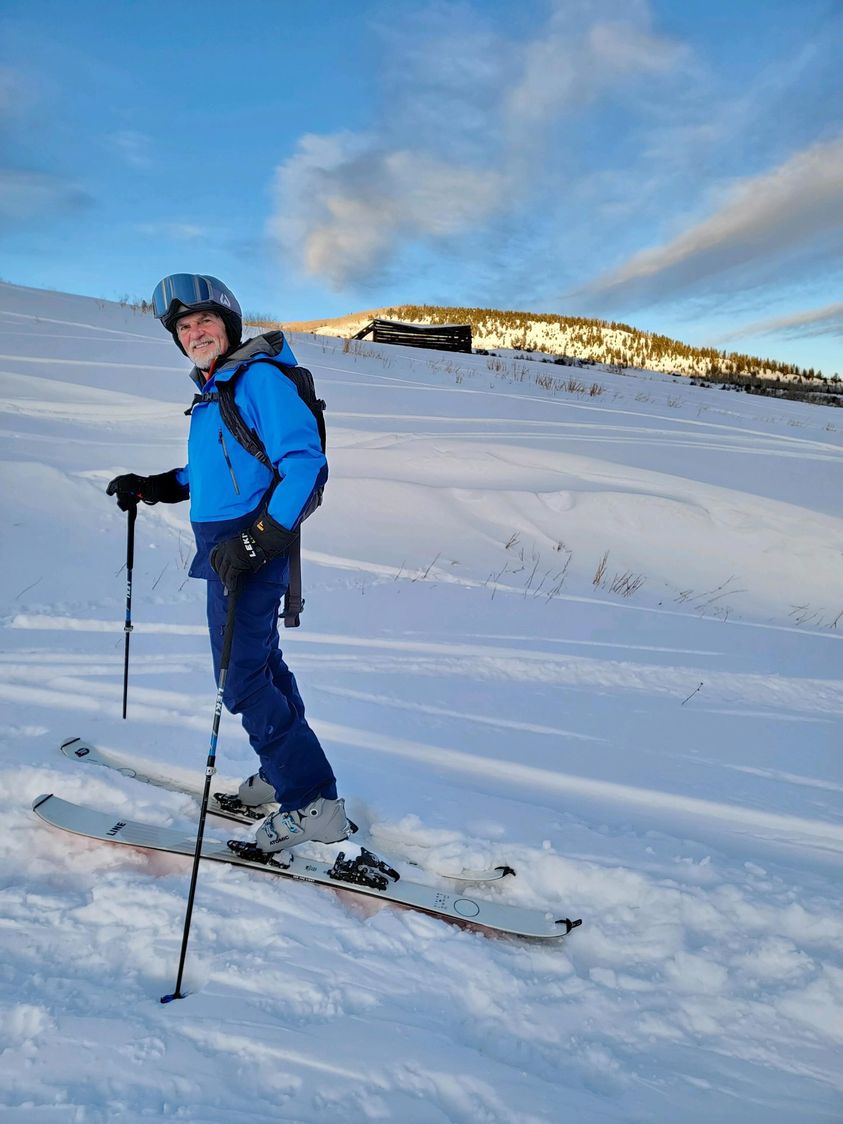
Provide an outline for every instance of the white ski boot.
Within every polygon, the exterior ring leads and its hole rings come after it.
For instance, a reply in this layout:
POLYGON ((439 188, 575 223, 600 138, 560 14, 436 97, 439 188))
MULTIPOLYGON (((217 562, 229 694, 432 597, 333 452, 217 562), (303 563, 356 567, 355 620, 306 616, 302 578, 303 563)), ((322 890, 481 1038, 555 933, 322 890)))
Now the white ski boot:
POLYGON ((244 780, 239 787, 238 796, 241 803, 248 807, 253 807, 276 802, 276 793, 274 787, 270 784, 260 771, 244 780))
POLYGON ((300 810, 290 811, 279 811, 269 816, 256 831, 255 844, 262 852, 273 853, 294 847, 308 841, 327 843, 339 842, 348 838, 355 829, 346 816, 343 799, 331 800, 320 797, 300 810))

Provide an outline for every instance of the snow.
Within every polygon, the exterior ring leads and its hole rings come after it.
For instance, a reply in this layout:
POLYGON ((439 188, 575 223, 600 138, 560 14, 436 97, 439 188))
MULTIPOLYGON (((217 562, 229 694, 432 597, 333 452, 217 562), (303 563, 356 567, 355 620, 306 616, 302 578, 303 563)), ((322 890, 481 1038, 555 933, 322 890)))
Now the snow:
MULTIPOLYGON (((214 1124, 253 1114, 281 1121, 702 1121, 838 1121, 843 1113, 843 915, 840 908, 843 552, 841 415, 831 408, 720 392, 650 372, 588 371, 599 395, 541 387, 527 365, 301 335, 292 341, 328 403, 331 478, 322 510, 304 528, 306 614, 284 644, 352 812, 390 859, 447 870, 510 863, 519 874, 476 893, 584 919, 582 927, 553 947, 482 934, 354 896, 213 864, 201 868, 183 1002, 159 1004, 175 982, 190 863, 181 858, 91 842, 46 828, 29 809, 41 791, 189 832, 197 817, 193 800, 65 760, 57 745, 76 733, 130 761, 158 763, 182 779, 202 775, 214 698, 200 584, 186 578, 191 539, 185 506, 142 508, 138 516, 128 722, 121 721, 126 520, 103 492, 118 471, 160 472, 184 462, 186 365, 154 321, 127 306, 0 284, 2 653, 3 909, 0 921, 0 1105, 10 1122, 169 1118, 214 1124)), ((222 718, 220 773, 232 782, 253 769, 253 755, 237 721, 222 718)), ((208 834, 223 839, 240 829, 209 820, 208 834)))
MULTIPOLYGON (((693 350, 677 342, 677 350, 670 350, 664 338, 595 320, 568 322, 564 319, 532 318, 528 312, 515 313, 517 323, 512 323, 512 313, 502 315, 489 309, 484 316, 481 309, 472 311, 472 341, 475 348, 492 349, 495 355, 519 353, 520 358, 547 361, 564 355, 605 364, 617 364, 622 357, 624 367, 636 364, 645 369, 690 375, 708 375, 716 364, 727 370, 735 368, 735 361, 721 352, 716 363, 710 348, 693 350), (659 347, 652 347, 655 339, 659 347)), ((350 338, 384 313, 396 310, 379 309, 334 318, 326 322, 315 321, 290 323, 288 328, 310 332, 322 336, 350 338)), ((752 368, 761 377, 801 380, 801 376, 778 370, 769 365, 769 360, 757 359, 752 368)), ((434 324, 432 319, 422 317, 412 326, 425 327, 434 324)), ((458 322, 448 325, 435 324, 436 327, 454 327, 458 322)), ((387 319, 387 323, 407 323, 387 319)))

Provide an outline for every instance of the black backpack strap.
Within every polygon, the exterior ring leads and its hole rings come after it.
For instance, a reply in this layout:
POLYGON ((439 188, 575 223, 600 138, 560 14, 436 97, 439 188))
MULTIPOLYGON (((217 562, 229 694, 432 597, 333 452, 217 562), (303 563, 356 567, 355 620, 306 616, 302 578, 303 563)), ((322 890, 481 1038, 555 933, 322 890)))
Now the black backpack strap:
POLYGON ((233 380, 221 384, 217 391, 219 408, 222 421, 240 445, 270 471, 277 482, 279 477, 278 470, 267 454, 265 447, 256 430, 248 427, 235 403, 233 380))
POLYGON ((325 416, 326 402, 318 396, 312 373, 309 369, 300 365, 291 365, 283 363, 271 356, 262 356, 260 361, 269 363, 274 366, 291 381, 296 388, 298 395, 313 415, 316 422, 322 451, 326 452, 327 442, 325 416))
POLYGON ((287 591, 284 598, 284 628, 300 627, 300 615, 304 607, 304 601, 302 594, 301 551, 299 534, 288 552, 289 574, 287 591))
POLYGON ((190 417, 195 406, 200 403, 217 401, 219 395, 215 392, 204 392, 202 393, 195 393, 191 404, 184 412, 185 416, 190 417))
MULTIPOLYGON (((248 427, 234 401, 234 384, 239 375, 246 369, 245 365, 234 372, 230 379, 219 384, 215 390, 195 394, 192 404, 184 413, 189 416, 194 406, 202 402, 217 402, 223 423, 242 447, 272 472, 273 480, 263 501, 266 506, 281 477, 276 467, 269 457, 257 431, 248 427)), ((326 446, 326 431, 324 418, 325 402, 317 397, 312 373, 306 368, 295 367, 282 363, 270 356, 260 356, 261 361, 271 363, 293 382, 300 396, 314 416, 323 452, 326 446)), ((298 536, 288 552, 289 573, 288 588, 284 598, 284 627, 300 627, 300 616, 305 604, 302 594, 302 580, 300 536, 298 536)), ((322 494, 320 489, 315 492, 300 519, 300 523, 321 504, 322 494)))

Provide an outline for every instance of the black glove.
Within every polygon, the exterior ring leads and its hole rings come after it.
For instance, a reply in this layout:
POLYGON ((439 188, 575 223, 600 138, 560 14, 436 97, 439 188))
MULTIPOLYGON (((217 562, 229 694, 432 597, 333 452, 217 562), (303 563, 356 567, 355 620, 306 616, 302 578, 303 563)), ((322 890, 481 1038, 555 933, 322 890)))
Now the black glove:
POLYGON ((127 474, 116 477, 107 485, 106 494, 110 496, 116 494, 118 507, 124 511, 141 500, 150 506, 159 502, 174 503, 189 499, 189 486, 178 483, 177 476, 178 468, 165 473, 144 477, 133 474, 127 474))
POLYGON ((267 513, 263 513, 250 528, 218 544, 211 553, 210 560, 212 566, 227 589, 232 590, 236 585, 241 575, 256 572, 272 559, 286 553, 298 536, 298 532, 291 531, 279 524, 267 513))

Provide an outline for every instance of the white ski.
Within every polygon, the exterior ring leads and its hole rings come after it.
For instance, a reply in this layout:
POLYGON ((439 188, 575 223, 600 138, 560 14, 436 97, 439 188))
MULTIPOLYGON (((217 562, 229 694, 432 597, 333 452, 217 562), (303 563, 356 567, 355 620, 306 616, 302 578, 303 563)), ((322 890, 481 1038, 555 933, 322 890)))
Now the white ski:
MULTIPOLYGON (((59 750, 71 761, 101 766, 117 772, 122 775, 156 787, 190 796, 198 800, 202 797, 204 781, 193 784, 172 779, 163 771, 156 770, 153 763, 145 762, 143 767, 136 768, 126 763, 125 759, 114 753, 101 749, 78 737, 64 739, 59 750)), ((236 792, 221 789, 212 795, 208 810, 209 814, 251 826, 256 826, 264 817, 277 809, 275 804, 262 805, 253 810, 255 814, 248 815, 228 810, 217 802, 216 797, 236 797, 236 792)), ((504 864, 489 869, 450 871, 434 871, 438 876, 458 882, 493 882, 516 873, 512 867, 504 864)), ((418 863, 408 860, 412 865, 422 867, 418 863)))
MULTIPOLYGON (((381 899, 457 922, 496 932, 538 939, 558 939, 580 924, 580 920, 558 919, 551 913, 449 892, 401 879, 386 864, 372 865, 373 879, 382 885, 365 884, 344 874, 340 855, 333 864, 287 852, 267 862, 255 861, 232 852, 224 841, 204 838, 202 849, 202 858, 332 887, 381 899), (381 870, 388 872, 381 877, 376 872, 381 870)), ((195 838, 175 830, 123 819, 117 815, 74 804, 51 794, 44 794, 33 801, 33 811, 45 822, 57 828, 100 841, 174 853, 192 857, 196 846, 195 838)), ((358 866, 353 871, 355 876, 367 870, 358 866)), ((377 856, 367 856, 377 864, 377 856)))

